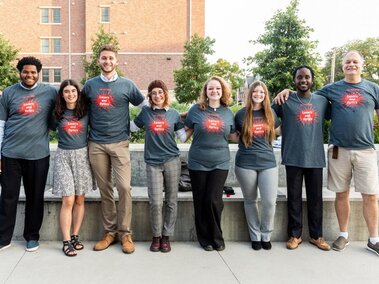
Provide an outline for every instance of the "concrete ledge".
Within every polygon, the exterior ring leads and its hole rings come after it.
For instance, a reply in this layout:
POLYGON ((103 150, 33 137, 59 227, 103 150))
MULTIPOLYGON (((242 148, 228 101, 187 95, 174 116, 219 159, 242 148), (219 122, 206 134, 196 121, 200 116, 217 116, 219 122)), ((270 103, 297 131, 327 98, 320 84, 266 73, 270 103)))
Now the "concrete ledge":
MULTIPOLYGON (((145 164, 143 158, 143 144, 131 144, 132 182, 133 213, 132 226, 135 241, 148 241, 152 238, 149 220, 149 204, 146 185, 145 164)), ((231 156, 230 169, 226 185, 232 186, 235 190, 236 194, 229 197, 224 197, 225 204, 222 220, 223 235, 227 241, 245 241, 249 240, 244 210, 243 197, 234 173, 234 159, 237 149, 237 145, 230 145, 231 156)), ((43 225, 41 229, 41 240, 61 240, 61 235, 59 225, 59 213, 62 199, 51 194, 53 161, 57 145, 51 145, 51 165, 46 188, 45 201, 45 212, 43 225)), ((194 223, 194 216, 191 192, 178 192, 178 214, 175 233, 173 240, 180 241, 196 241, 196 235, 194 223)), ((87 195, 86 200, 86 211, 81 233, 83 240, 99 240, 103 235, 100 194, 98 190, 87 195)), ((280 149, 275 149, 276 158, 278 162, 279 186, 275 219, 275 226, 272 236, 272 241, 286 241, 287 237, 286 229, 287 221, 285 167, 280 164, 280 149)), ((367 230, 362 212, 362 200, 360 194, 351 191, 351 217, 349 233, 352 240, 367 241, 367 230)), ((334 240, 338 234, 338 225, 334 207, 335 194, 324 188, 323 192, 324 198, 324 237, 328 240, 334 240)), ((25 195, 21 192, 17 216, 17 221, 13 239, 22 239, 25 201, 25 195)), ((305 191, 303 191, 304 225, 303 238, 308 240, 306 202, 305 191)), ((180 144, 181 156, 186 159, 190 144, 180 144)), ((326 186, 326 169, 324 169, 324 186, 326 186)), ((117 201, 117 189, 115 195, 117 201)))
MULTIPOLYGON (((240 188, 234 187, 236 194, 229 197, 224 196, 224 202, 225 206, 222 218, 222 227, 225 240, 230 241, 249 241, 249 239, 244 211, 243 197, 240 188)), ((135 241, 149 241, 151 238, 151 232, 149 218, 149 205, 146 187, 133 187, 132 191, 133 201, 133 211, 132 228, 135 241)), ((192 192, 178 192, 178 214, 175 233, 173 240, 178 241, 196 241, 196 236, 192 196, 192 192)), ((101 238, 103 234, 100 196, 99 191, 94 191, 87 195, 86 200, 86 211, 81 233, 83 240, 97 240, 101 238)), ((59 213, 62 199, 51 194, 51 189, 47 188, 45 199, 45 212, 43 225, 41 229, 41 240, 51 241, 61 239, 61 235, 59 225, 59 213)), ((362 201, 358 194, 353 194, 351 205, 351 210, 350 236, 352 240, 365 241, 367 238, 367 231, 362 214, 362 201)), ((285 188, 280 188, 277 200, 277 206, 275 218, 275 228, 272 237, 272 241, 286 241, 287 237, 286 229, 287 221, 287 212, 285 188)), ((334 209, 334 194, 324 188, 324 237, 328 240, 332 240, 338 235, 338 225, 334 209)), ((16 240, 22 239, 22 233, 24 216, 25 198, 23 193, 21 193, 14 236, 16 240)), ((304 227, 303 238, 308 240, 306 201, 305 195, 303 196, 304 216, 304 227)), ((117 201, 117 190, 115 190, 116 199, 117 201)))

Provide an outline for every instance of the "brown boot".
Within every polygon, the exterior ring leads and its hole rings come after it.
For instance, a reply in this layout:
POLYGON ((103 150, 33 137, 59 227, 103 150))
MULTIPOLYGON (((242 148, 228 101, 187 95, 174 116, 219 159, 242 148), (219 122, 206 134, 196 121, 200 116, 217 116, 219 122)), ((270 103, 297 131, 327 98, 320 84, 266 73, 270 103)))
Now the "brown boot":
POLYGON ((134 252, 135 250, 134 244, 132 240, 132 236, 130 234, 122 237, 122 251, 125 253, 130 254, 134 252))
POLYGON ((161 241, 161 237, 153 237, 153 240, 150 247, 150 251, 155 252, 159 252, 161 247, 160 243, 161 241))
POLYGON ((169 238, 169 236, 162 236, 161 242, 160 245, 160 251, 164 253, 172 251, 171 250, 169 238))
POLYGON ((96 251, 99 251, 107 249, 109 246, 116 242, 116 240, 115 236, 111 235, 110 233, 106 233, 101 241, 97 242, 94 247, 93 249, 96 251))

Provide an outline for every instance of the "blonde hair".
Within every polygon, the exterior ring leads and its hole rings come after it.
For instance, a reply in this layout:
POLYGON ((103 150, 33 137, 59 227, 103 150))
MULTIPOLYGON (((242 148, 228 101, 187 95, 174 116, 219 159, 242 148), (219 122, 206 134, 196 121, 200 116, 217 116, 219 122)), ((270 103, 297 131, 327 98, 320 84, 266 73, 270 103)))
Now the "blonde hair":
POLYGON ((220 104, 223 106, 228 107, 231 101, 231 91, 228 83, 222 78, 218 76, 212 76, 205 82, 201 91, 199 100, 198 102, 201 110, 206 110, 208 106, 207 93, 207 87, 210 81, 215 80, 219 82, 221 86, 222 91, 222 95, 220 99, 220 104))
POLYGON ((250 85, 246 99, 245 106, 246 110, 244 115, 243 122, 241 137, 243 143, 246 147, 250 147, 252 144, 254 134, 253 131, 253 123, 254 119, 253 112, 253 105, 252 96, 253 92, 257 86, 260 86, 264 89, 265 97, 262 103, 262 107, 264 115, 263 118, 266 124, 265 135, 266 140, 271 144, 275 137, 275 125, 274 116, 271 109, 270 95, 268 91, 267 87, 263 82, 259 81, 255 81, 250 85))

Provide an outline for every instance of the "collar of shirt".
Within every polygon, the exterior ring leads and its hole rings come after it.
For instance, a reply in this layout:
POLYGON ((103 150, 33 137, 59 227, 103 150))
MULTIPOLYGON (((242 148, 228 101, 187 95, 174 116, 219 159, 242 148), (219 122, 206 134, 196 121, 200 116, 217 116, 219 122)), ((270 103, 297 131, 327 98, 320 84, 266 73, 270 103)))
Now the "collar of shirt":
POLYGON ((162 107, 152 106, 152 109, 155 110, 164 109, 166 111, 170 108, 168 106, 163 108, 162 107))
POLYGON ((20 81, 19 83, 20 85, 23 89, 28 90, 32 90, 36 88, 38 84, 39 83, 37 83, 30 88, 25 87, 20 81))
POLYGON ((118 78, 118 74, 116 73, 109 79, 107 79, 101 72, 100 76, 101 80, 105 82, 113 82, 117 80, 118 78))

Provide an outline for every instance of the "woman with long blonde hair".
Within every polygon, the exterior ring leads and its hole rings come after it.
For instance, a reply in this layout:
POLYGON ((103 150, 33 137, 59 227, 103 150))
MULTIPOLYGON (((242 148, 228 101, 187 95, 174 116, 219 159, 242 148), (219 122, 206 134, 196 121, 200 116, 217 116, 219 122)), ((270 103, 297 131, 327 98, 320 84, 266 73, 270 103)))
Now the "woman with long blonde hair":
POLYGON ((236 113, 235 119, 236 129, 240 132, 239 145, 235 162, 235 172, 237 179, 240 184, 244 198, 244 206, 250 238, 252 242, 252 249, 257 250, 262 248, 269 251, 271 247, 270 237, 274 226, 274 220, 278 182, 277 166, 272 146, 272 143, 275 138, 275 128, 279 126, 279 123, 271 109, 270 96, 266 85, 260 81, 252 83, 247 93, 245 106, 236 113), (262 207, 260 220, 258 209, 258 189, 259 187, 262 207))

